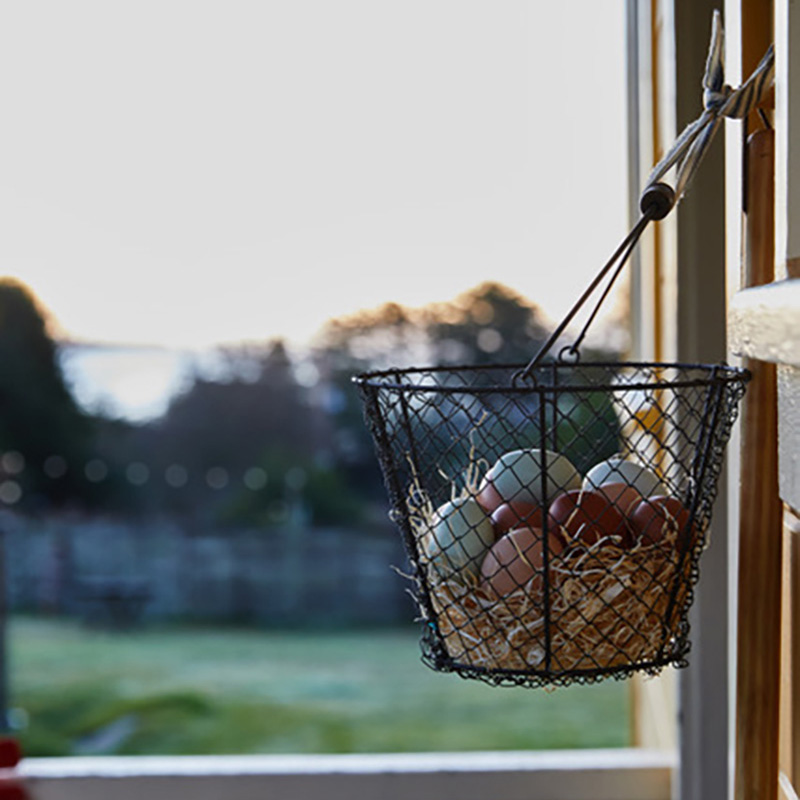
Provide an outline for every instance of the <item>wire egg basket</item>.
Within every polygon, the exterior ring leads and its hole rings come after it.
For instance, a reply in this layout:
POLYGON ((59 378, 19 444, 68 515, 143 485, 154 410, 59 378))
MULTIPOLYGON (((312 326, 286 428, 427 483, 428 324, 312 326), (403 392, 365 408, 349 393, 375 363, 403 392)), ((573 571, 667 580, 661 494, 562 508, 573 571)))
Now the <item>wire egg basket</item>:
POLYGON ((647 225, 666 216, 676 203, 671 186, 655 182, 642 193, 640 219, 528 365, 386 370, 355 377, 391 501, 391 514, 403 537, 421 621, 423 659, 431 668, 500 685, 545 686, 625 677, 638 670, 655 675, 666 665, 687 666, 689 616, 724 452, 750 373, 723 364, 625 363, 580 364, 580 343, 647 225), (578 337, 553 359, 549 354, 579 310, 610 275, 578 337))
POLYGON ((749 374, 729 366, 643 363, 567 364, 555 361, 534 368, 520 381, 520 365, 392 370, 361 375, 356 379, 391 501, 391 514, 403 538, 422 626, 423 661, 435 669, 502 685, 543 686, 625 677, 636 670, 655 674, 667 665, 684 666, 689 647, 687 620, 725 448, 749 374))
POLYGON ((499 685, 544 686, 626 677, 637 670, 656 675, 666 665, 687 666, 689 616, 725 449, 750 373, 722 364, 638 363, 580 364, 580 344, 647 225, 668 215, 685 192, 724 117, 743 118, 757 108, 774 79, 774 49, 770 47, 750 77, 736 90, 724 84, 721 16, 715 11, 703 85, 703 113, 688 125, 651 173, 640 202, 640 219, 528 365, 385 370, 355 377, 390 497, 392 516, 402 535, 409 562, 409 575, 421 618, 423 659, 431 667, 499 685), (596 292, 600 295, 574 343, 550 355, 578 311, 596 292), (675 189, 661 181, 674 167, 675 189))

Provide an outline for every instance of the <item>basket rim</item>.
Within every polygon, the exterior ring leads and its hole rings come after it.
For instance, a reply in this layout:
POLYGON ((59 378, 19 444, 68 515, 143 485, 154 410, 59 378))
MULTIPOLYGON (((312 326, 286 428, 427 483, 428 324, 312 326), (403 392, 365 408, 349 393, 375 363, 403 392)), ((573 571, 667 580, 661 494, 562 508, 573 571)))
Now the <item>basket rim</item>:
POLYGON ((367 387, 405 392, 409 391, 436 394, 491 394, 499 392, 506 392, 515 394, 613 390, 622 391, 711 386, 718 383, 747 383, 753 375, 746 368, 731 366, 723 362, 712 364, 708 363, 620 361, 606 361, 575 364, 552 362, 536 367, 537 374, 567 373, 578 369, 659 369, 706 370, 709 376, 679 380, 645 380, 620 383, 552 385, 540 385, 534 382, 515 386, 510 383, 485 386, 452 386, 399 382, 400 376, 490 372, 494 370, 523 370, 527 364, 507 363, 480 365, 440 365, 436 366, 391 368, 361 373, 352 377, 351 381, 360 387, 367 387))

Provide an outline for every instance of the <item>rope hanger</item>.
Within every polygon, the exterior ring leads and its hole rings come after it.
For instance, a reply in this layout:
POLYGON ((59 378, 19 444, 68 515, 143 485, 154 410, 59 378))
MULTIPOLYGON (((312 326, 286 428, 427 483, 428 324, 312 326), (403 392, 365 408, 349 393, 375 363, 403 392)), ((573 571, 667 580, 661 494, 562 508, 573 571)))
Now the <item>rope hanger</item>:
POLYGON ((719 10, 713 12, 711 38, 702 85, 704 110, 699 118, 686 126, 671 148, 652 170, 647 183, 647 188, 660 180, 679 161, 674 189, 677 203, 682 197, 699 164, 706 152, 724 118, 742 119, 758 106, 774 81, 774 44, 770 46, 754 71, 743 85, 736 90, 724 83, 724 35, 719 10))

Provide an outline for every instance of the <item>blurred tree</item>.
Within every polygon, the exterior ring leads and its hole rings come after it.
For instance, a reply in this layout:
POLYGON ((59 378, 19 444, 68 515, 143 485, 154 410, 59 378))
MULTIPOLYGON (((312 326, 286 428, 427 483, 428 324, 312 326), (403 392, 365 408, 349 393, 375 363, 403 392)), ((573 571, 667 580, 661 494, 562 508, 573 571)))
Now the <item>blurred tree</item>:
POLYGON ((485 282, 448 302, 432 304, 419 309, 411 309, 392 303, 329 321, 318 338, 318 353, 328 370, 373 370, 427 363, 477 365, 497 363, 527 363, 550 334, 538 307, 508 287, 496 282, 485 282))
POLYGON ((48 332, 45 316, 28 288, 11 279, 1 279, 0 284, 0 427, 0 449, 4 454, 0 467, 0 480, 12 480, 22 489, 18 507, 31 508, 48 504, 62 505, 66 503, 91 501, 98 493, 77 466, 86 463, 93 435, 92 419, 81 412, 66 385, 57 360, 57 347, 48 332))
MULTIPOLYGON (((372 443, 363 420, 361 404, 350 379, 358 372, 417 364, 461 365, 526 364, 539 350, 551 333, 538 306, 508 287, 496 282, 485 282, 458 296, 455 300, 414 309, 392 304, 331 321, 318 337, 316 357, 323 383, 331 396, 329 411, 334 427, 332 460, 367 494, 377 499, 384 495, 372 443)), ((600 351, 584 346, 581 351, 585 361, 615 358, 616 353, 600 351)), ((500 451, 515 446, 503 433, 502 424, 490 437, 500 451)), ((527 417, 534 420, 539 398, 531 397, 527 417)), ((499 399, 486 396, 484 400, 488 413, 499 399)), ((557 348, 570 341, 567 335, 557 348)), ((526 401, 519 399, 520 412, 526 401)), ((529 431, 531 442, 536 436, 529 431)))
POLYGON ((413 364, 414 357, 426 352, 428 340, 423 313, 394 303, 385 303, 376 309, 360 311, 354 314, 332 319, 323 328, 317 340, 318 349, 325 354, 327 366, 336 369, 379 369, 413 364))
POLYGON ((231 348, 221 353, 226 363, 225 376, 220 381, 197 377, 189 390, 174 399, 165 416, 155 425, 163 450, 173 458, 181 457, 189 463, 207 468, 221 464, 236 469, 255 464, 267 447, 289 447, 296 452, 307 453, 312 444, 308 408, 302 389, 295 380, 290 360, 283 342, 277 339, 260 347, 231 348))
POLYGON ((320 415, 310 403, 307 390, 296 381, 293 364, 282 341, 274 340, 263 344, 229 348, 220 352, 222 364, 219 379, 196 376, 191 386, 173 400, 164 416, 136 429, 120 430, 117 444, 123 446, 129 459, 138 459, 158 473, 160 479, 145 498, 151 509, 160 508, 214 515, 239 493, 247 471, 259 466, 267 453, 277 450, 290 453, 298 460, 313 459, 319 446, 320 415))
POLYGON ((221 521, 240 524, 273 525, 298 524, 356 526, 364 519, 364 499, 353 485, 348 482, 346 474, 341 470, 324 465, 290 452, 278 449, 268 451, 256 469, 261 469, 260 480, 254 481, 237 491, 220 514, 221 521))
POLYGON ((307 454, 312 446, 313 426, 309 424, 310 413, 303 389, 295 379, 290 358, 282 341, 276 340, 259 347, 230 348, 222 353, 226 366, 226 377, 219 381, 197 377, 189 390, 174 399, 165 415, 156 426, 165 451, 174 448, 174 456, 180 455, 189 462, 208 468, 222 463, 233 469, 249 467, 258 461, 265 449, 280 447, 307 454))
POLYGON ((385 502, 385 492, 380 472, 376 467, 373 444, 365 424, 361 404, 352 380, 354 375, 367 371, 407 365, 426 360, 429 346, 427 330, 422 312, 393 303, 387 303, 377 308, 330 320, 320 332, 315 343, 314 361, 318 369, 320 402, 330 423, 328 461, 347 476, 350 484, 358 487, 362 495, 376 501, 385 502))
POLYGON ((436 363, 475 365, 528 362, 544 342, 549 332, 542 321, 539 308, 508 287, 495 282, 486 282, 461 295, 452 302, 431 306, 426 312, 425 326, 436 363))
POLYGON ((548 334, 537 307, 499 283, 485 283, 448 302, 413 310, 394 303, 330 321, 320 333, 312 356, 295 364, 282 340, 219 350, 221 365, 214 378, 198 374, 189 388, 173 400, 165 416, 140 427, 112 420, 99 421, 99 446, 105 460, 118 463, 117 473, 129 471, 148 491, 119 491, 113 500, 126 509, 181 511, 226 521, 276 522, 293 502, 316 523, 355 521, 358 503, 386 504, 386 494, 352 376, 360 372, 405 365, 430 363, 459 364, 526 363, 548 334), (305 475, 302 490, 292 490, 288 475, 305 475), (147 482, 146 472, 157 479, 147 482))
POLYGON ((333 320, 322 330, 317 343, 316 359, 323 380, 333 398, 330 406, 335 432, 332 458, 370 497, 379 498, 386 495, 376 466, 373 444, 364 423, 361 403, 350 379, 357 373, 377 369, 416 364, 484 364, 509 362, 526 363, 548 335, 538 308, 507 287, 497 283, 487 282, 461 295, 454 301, 413 309, 388 303, 376 309, 333 320))

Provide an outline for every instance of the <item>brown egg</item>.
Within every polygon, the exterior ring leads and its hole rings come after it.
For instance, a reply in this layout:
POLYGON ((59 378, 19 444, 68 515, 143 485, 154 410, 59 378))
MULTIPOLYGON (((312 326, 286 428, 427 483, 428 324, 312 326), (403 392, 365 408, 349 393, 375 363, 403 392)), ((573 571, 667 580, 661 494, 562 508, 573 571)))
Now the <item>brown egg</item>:
POLYGON ((640 491, 626 483, 609 483, 601 486, 596 489, 597 493, 603 494, 607 499, 615 505, 622 515, 627 517, 633 510, 644 498, 640 491))
MULTIPOLYGON (((544 558, 544 539, 542 530, 535 528, 519 528, 504 535, 492 546, 482 564, 481 573, 486 584, 500 596, 506 596, 527 584, 532 578, 543 574, 544 558)), ((550 559, 556 557, 564 548, 564 542, 558 533, 550 532, 547 539, 550 559)))
MULTIPOLYGON (((669 531, 677 531, 681 537, 687 536, 690 516, 689 510, 676 498, 661 495, 647 498, 641 501, 635 508, 629 518, 636 538, 644 544, 655 544, 661 541, 669 531)), ((696 528, 691 531, 692 546, 697 535, 696 528)))
POLYGON ((511 530, 519 528, 534 528, 541 529, 543 517, 541 505, 520 501, 500 504, 491 514, 491 518, 497 537, 511 530))
POLYGON ((476 498, 477 501, 487 513, 491 515, 497 508, 506 503, 505 499, 499 493, 492 482, 484 481, 476 498))
POLYGON ((605 494, 595 491, 572 490, 561 495, 554 500, 549 513, 550 524, 555 528, 561 526, 569 536, 590 545, 608 537, 617 537, 618 541, 625 546, 631 542, 631 535, 625 518, 614 503, 605 494))

